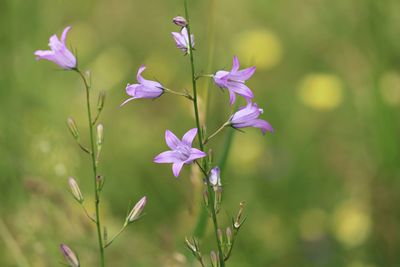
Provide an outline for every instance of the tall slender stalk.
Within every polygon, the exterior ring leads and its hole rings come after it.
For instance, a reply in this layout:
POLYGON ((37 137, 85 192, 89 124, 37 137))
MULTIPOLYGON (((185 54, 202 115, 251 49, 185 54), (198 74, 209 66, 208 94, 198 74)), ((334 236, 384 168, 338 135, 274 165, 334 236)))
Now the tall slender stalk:
POLYGON ((85 76, 81 71, 77 69, 77 71, 81 77, 84 83, 86 94, 86 103, 87 107, 88 123, 90 139, 91 150, 90 152, 92 164, 95 199, 95 220, 97 231, 99 248, 100 266, 103 267, 105 266, 103 241, 101 231, 101 225, 99 205, 100 205, 100 200, 99 191, 97 187, 97 175, 98 177, 97 168, 95 148, 95 143, 93 133, 93 124, 91 111, 90 98, 90 85, 87 80, 85 76))
MULTIPOLYGON (((187 28, 188 34, 189 52, 191 67, 191 72, 193 95, 193 104, 195 116, 196 124, 198 131, 199 148, 204 152, 203 136, 201 127, 200 123, 198 106, 197 97, 197 92, 196 75, 195 71, 193 50, 191 37, 190 20, 188 11, 188 7, 187 0, 184 0, 185 16, 188 22, 187 28)), ((221 246, 218 236, 218 222, 216 213, 214 205, 214 197, 212 187, 208 179, 207 175, 209 171, 209 167, 206 160, 203 160, 203 168, 206 171, 205 176, 205 180, 207 185, 208 197, 208 201, 211 213, 212 220, 214 228, 215 236, 219 254, 220 267, 225 267, 224 255, 221 246)))

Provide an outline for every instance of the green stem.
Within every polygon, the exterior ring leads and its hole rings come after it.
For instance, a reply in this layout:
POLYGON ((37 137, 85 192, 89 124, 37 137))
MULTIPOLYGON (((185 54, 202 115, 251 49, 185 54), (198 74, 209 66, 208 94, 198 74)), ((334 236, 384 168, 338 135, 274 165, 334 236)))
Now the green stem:
POLYGON ((106 248, 110 245, 111 245, 112 242, 125 230, 126 226, 125 224, 119 231, 118 233, 114 235, 110 241, 106 244, 105 244, 104 248, 106 248))
POLYGON ((180 96, 182 96, 190 100, 193 100, 193 97, 189 94, 185 92, 185 93, 180 92, 172 90, 173 89, 166 88, 164 87, 162 88, 165 92, 173 94, 180 96))
MULTIPOLYGON (((192 83, 193 91, 193 104, 196 122, 196 124, 198 131, 198 137, 200 149, 204 152, 203 138, 202 131, 201 131, 198 107, 197 98, 196 75, 195 72, 193 50, 191 37, 190 20, 188 10, 187 0, 184 0, 185 15, 188 22, 187 28, 188 34, 189 56, 190 56, 191 68, 192 83)), ((225 267, 224 256, 221 245, 219 241, 218 234, 218 223, 215 208, 213 204, 214 202, 214 197, 212 188, 208 180, 207 174, 208 170, 207 161, 203 161, 205 168, 205 179, 207 186, 208 195, 208 199, 210 204, 211 215, 213 223, 216 240, 217 245, 219 254, 220 263, 220 267, 225 267)))
POLYGON ((229 121, 227 122, 225 122, 221 127, 208 137, 205 139, 203 143, 204 145, 208 143, 208 141, 209 141, 219 133, 227 126, 229 125, 229 121))
POLYGON ((86 100, 88 119, 88 124, 90 137, 91 149, 91 154, 90 152, 91 157, 93 173, 94 190, 95 196, 95 205, 96 225, 98 238, 100 258, 100 266, 103 267, 105 266, 103 241, 101 231, 100 211, 99 210, 100 199, 98 190, 97 189, 97 180, 96 182, 97 174, 97 169, 95 151, 95 143, 93 133, 93 129, 91 109, 90 102, 90 86, 86 78, 82 72, 78 69, 76 69, 83 81, 85 86, 86 94, 86 100))

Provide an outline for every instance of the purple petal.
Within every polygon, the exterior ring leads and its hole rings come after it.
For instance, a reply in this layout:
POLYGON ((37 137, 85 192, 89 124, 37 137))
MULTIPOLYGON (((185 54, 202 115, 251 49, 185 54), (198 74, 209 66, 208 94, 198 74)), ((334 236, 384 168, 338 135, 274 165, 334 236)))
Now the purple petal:
POLYGON ((244 83, 238 82, 228 82, 227 84, 227 88, 242 96, 247 99, 251 99, 254 98, 254 94, 253 93, 244 83))
POLYGON ((137 81, 141 84, 149 88, 148 90, 162 91, 163 86, 159 83, 157 82, 144 79, 141 74, 146 69, 145 65, 141 65, 139 69, 138 70, 137 77, 137 81))
POLYGON ((182 168, 184 164, 184 162, 180 162, 178 163, 174 163, 172 166, 173 173, 175 177, 178 177, 182 168))
POLYGON ((132 85, 127 85, 126 89, 126 93, 131 96, 134 97, 136 96, 135 93, 137 87, 141 85, 137 84, 130 84, 132 85))
POLYGON ((176 154, 172 151, 166 151, 161 153, 154 158, 153 162, 158 163, 169 163, 180 162, 180 161, 176 156, 176 154))
POLYGON ((65 45, 61 42, 60 41, 56 35, 52 35, 49 40, 49 47, 55 52, 56 52, 63 49, 64 47, 65 49, 65 45))
POLYGON ((165 139, 167 144, 172 150, 176 149, 176 148, 181 141, 170 131, 168 130, 166 130, 165 135, 165 139))
POLYGON ((191 153, 190 156, 186 161, 187 163, 191 162, 196 159, 202 158, 207 156, 208 155, 204 152, 200 150, 195 148, 191 148, 190 153, 191 153))
POLYGON ((265 134, 267 131, 271 132, 275 131, 274 130, 270 124, 266 121, 261 119, 257 119, 253 121, 252 126, 257 128, 261 129, 262 132, 265 136, 265 134))
MULTIPOLYGON (((258 118, 262 112, 262 111, 254 102, 254 104, 250 102, 247 106, 243 108, 244 107, 241 108, 233 115, 231 119, 231 123, 235 124, 235 127, 241 127, 236 125, 246 123, 253 120, 258 118)), ((246 127, 247 125, 246 126, 242 126, 242 127, 246 127)))
POLYGON ((145 65, 141 65, 139 69, 138 68, 137 76, 137 80, 139 83, 143 83, 145 79, 141 76, 141 73, 146 69, 145 65))
POLYGON ((197 134, 197 128, 194 128, 192 129, 185 133, 185 134, 182 139, 182 142, 191 147, 192 145, 192 143, 197 134))
POLYGON ((237 56, 234 56, 233 61, 232 68, 231 72, 235 72, 239 70, 239 68, 240 64, 237 56))
POLYGON ((61 42, 65 44, 66 38, 68 33, 71 28, 71 26, 69 26, 65 28, 61 36, 61 42))
POLYGON ((256 69, 256 67, 254 66, 249 68, 248 68, 238 71, 235 72, 230 74, 230 78, 234 80, 241 81, 245 81, 251 78, 251 76, 255 73, 256 69))
POLYGON ((230 99, 230 105, 233 105, 236 99, 236 95, 235 95, 234 91, 230 90, 227 91, 229 91, 230 99))
POLYGON ((54 52, 49 50, 38 50, 36 51, 35 51, 34 55, 36 56, 36 60, 44 59, 47 60, 53 61, 54 59, 54 52))

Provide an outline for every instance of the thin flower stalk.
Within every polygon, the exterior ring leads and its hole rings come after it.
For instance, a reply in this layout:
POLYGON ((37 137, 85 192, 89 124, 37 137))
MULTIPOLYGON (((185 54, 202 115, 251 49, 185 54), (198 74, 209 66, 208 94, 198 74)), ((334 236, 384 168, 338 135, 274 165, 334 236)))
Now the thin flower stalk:
MULTIPOLYGON (((193 104, 195 116, 196 124, 198 131, 198 138, 200 150, 204 151, 203 137, 200 123, 198 106, 197 97, 197 91, 196 76, 195 71, 193 50, 191 38, 190 20, 188 11, 188 7, 187 0, 184 0, 185 16, 187 20, 187 26, 188 36, 189 40, 188 41, 190 62, 191 66, 191 72, 193 95, 193 104)), ((222 249, 218 237, 218 224, 217 217, 214 205, 209 205, 210 207, 211 215, 214 227, 214 229, 219 255, 223 255, 222 249)), ((211 185, 208 180, 208 175, 206 175, 205 178, 207 186, 208 196, 209 203, 214 203, 214 194, 211 185)), ((208 168, 206 159, 203 162, 203 167, 208 174, 208 168)), ((224 267, 225 263, 223 257, 220 257, 220 267, 224 267)))

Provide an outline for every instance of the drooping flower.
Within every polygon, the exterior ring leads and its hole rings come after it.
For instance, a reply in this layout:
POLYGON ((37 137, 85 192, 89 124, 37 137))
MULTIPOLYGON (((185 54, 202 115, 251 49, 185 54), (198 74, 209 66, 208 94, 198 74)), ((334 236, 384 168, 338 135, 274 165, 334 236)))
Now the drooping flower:
POLYGON ((231 105, 235 102, 236 98, 236 93, 242 96, 249 102, 254 97, 253 92, 245 85, 245 81, 249 79, 254 73, 256 69, 255 66, 241 70, 239 70, 239 61, 236 55, 235 57, 234 55, 232 68, 230 72, 222 70, 217 71, 215 75, 213 76, 215 84, 221 88, 224 88, 228 90, 230 95, 230 103, 231 105))
POLYGON ((65 244, 61 244, 60 247, 61 252, 63 255, 68 264, 68 266, 73 267, 79 267, 80 265, 79 260, 75 253, 66 245, 65 244))
POLYGON ((213 167, 215 168, 211 169, 209 179, 210 184, 213 186, 221 187, 222 186, 221 182, 220 173, 220 168, 218 167, 213 167))
MULTIPOLYGON (((173 32, 171 33, 175 41, 177 48, 178 48, 184 52, 186 54, 190 53, 189 42, 188 31, 186 27, 183 27, 180 33, 176 32, 173 32)), ((194 40, 194 36, 195 35, 191 34, 191 45, 193 49, 195 44, 194 40)))
POLYGON ((64 69, 75 69, 77 65, 77 61, 75 57, 71 51, 66 47, 66 40, 67 34, 72 27, 68 26, 64 30, 61 36, 61 40, 58 39, 57 35, 52 35, 49 40, 49 46, 51 50, 39 50, 35 51, 34 55, 36 56, 36 60, 44 59, 51 61, 55 63, 64 69))
POLYGON ((178 16, 173 18, 173 23, 178 26, 184 27, 187 26, 187 22, 185 18, 181 16, 178 16))
POLYGON ((166 130, 165 135, 166 142, 171 150, 163 152, 158 155, 154 158, 154 163, 173 163, 172 168, 174 176, 178 177, 181 170, 184 164, 190 164, 196 159, 202 158, 206 156, 206 153, 198 149, 192 147, 192 143, 194 139, 197 134, 197 127, 190 130, 183 136, 182 141, 177 138, 170 130, 166 130))
POLYGON ((163 94, 164 90, 163 91, 163 86, 159 83, 155 81, 152 81, 144 79, 141 75, 141 74, 146 68, 143 64, 139 69, 137 73, 137 78, 138 84, 128 84, 126 88, 126 93, 132 97, 128 99, 121 104, 121 106, 132 100, 140 98, 157 98, 163 94))
POLYGON ((241 108, 235 113, 234 113, 230 119, 230 124, 233 128, 237 128, 254 127, 261 129, 261 130, 264 135, 267 131, 272 132, 273 132, 273 130, 272 126, 266 121, 258 118, 263 112, 263 110, 259 108, 257 104, 249 102, 246 106, 241 108))

